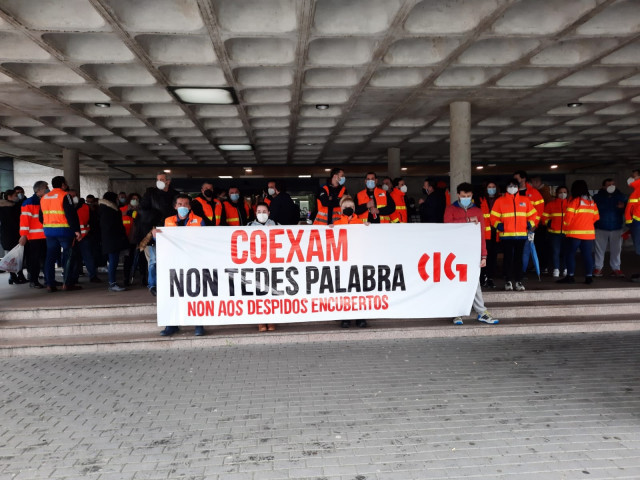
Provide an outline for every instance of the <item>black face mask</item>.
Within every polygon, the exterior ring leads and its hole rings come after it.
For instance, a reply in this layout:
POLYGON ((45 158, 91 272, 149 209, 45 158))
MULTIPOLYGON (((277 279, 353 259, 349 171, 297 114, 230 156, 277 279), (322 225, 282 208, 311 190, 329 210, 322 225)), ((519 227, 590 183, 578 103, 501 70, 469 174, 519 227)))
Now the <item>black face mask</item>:
POLYGON ((353 215, 354 211, 354 209, 350 207, 346 207, 348 208, 343 209, 343 214, 347 216, 349 216, 353 215))
POLYGON ((209 189, 208 189, 203 192, 204 196, 208 198, 212 198, 213 196, 213 190, 209 189))

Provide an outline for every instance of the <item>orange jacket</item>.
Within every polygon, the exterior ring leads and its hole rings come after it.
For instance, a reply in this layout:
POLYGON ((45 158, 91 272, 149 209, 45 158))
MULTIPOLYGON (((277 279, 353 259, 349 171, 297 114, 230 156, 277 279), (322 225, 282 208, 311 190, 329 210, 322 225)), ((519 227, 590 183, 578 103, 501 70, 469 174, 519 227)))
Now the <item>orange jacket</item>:
POLYGON ((633 182, 629 185, 634 189, 628 200, 625 210, 625 223, 630 224, 634 221, 640 222, 640 177, 633 182))
POLYGON ((45 235, 56 236, 57 232, 71 231, 69 221, 66 216, 64 209, 64 201, 68 193, 59 188, 55 188, 41 198, 40 203, 43 219, 42 223, 45 230, 45 235))
POLYGON ((40 204, 36 204, 32 203, 33 197, 26 200, 21 207, 20 226, 20 236, 26 236, 28 240, 34 240, 45 239, 45 236, 43 226, 39 219, 40 208, 40 204))
MULTIPOLYGON (((376 186, 373 191, 373 195, 376 203, 376 208, 381 209, 387 206, 387 192, 376 186)), ((367 203, 370 199, 368 192, 366 189, 359 191, 356 197, 356 204, 363 205, 367 203)), ((392 218, 388 215, 380 215, 379 217, 380 223, 390 223, 392 218)), ((365 212, 359 215, 361 222, 367 222, 369 214, 369 210, 365 210, 365 212)))
POLYGON ((568 237, 587 240, 591 240, 595 239, 595 229, 594 224, 599 218, 599 213, 595 203, 592 198, 587 198, 575 198, 570 200, 567 206, 564 219, 564 225, 565 235, 568 237))
POLYGON ((193 200, 199 202, 202 206, 204 214, 210 221, 213 221, 215 216, 215 225, 220 227, 222 215, 222 204, 219 200, 215 199, 213 201, 215 205, 215 210, 209 202, 200 197, 197 197, 193 200))
MULTIPOLYGON (((227 225, 232 226, 241 226, 241 220, 237 208, 227 200, 224 204, 227 225)), ((243 201, 241 207, 239 203, 238 206, 240 208, 244 208, 245 210, 247 222, 248 222, 250 215, 250 210, 246 202, 243 201)))
POLYGON ((491 224, 499 231, 501 239, 513 239, 526 238, 528 229, 534 227, 538 224, 539 220, 536 209, 531 204, 528 198, 521 196, 517 193, 513 195, 506 193, 496 200, 491 211, 490 218, 491 224))
POLYGON ((526 183, 526 196, 530 201, 532 205, 536 210, 538 218, 537 222, 541 221, 544 211, 545 207, 544 200, 542 196, 538 190, 531 185, 532 184, 526 183))
POLYGON ((394 201, 396 208, 395 212, 391 214, 390 218, 392 223, 408 223, 408 218, 406 205, 405 198, 405 193, 401 192, 398 188, 393 188, 389 193, 394 201))
POLYGON ((89 222, 90 214, 90 210, 87 204, 82 204, 77 210, 78 217, 80 226, 81 239, 85 238, 88 233, 89 233, 90 229, 89 222))
MULTIPOLYGON (((189 212, 188 220, 186 226, 192 227, 195 226, 202 226, 204 223, 202 218, 196 215, 191 212, 189 212)), ((164 225, 166 227, 174 227, 179 225, 177 223, 178 219, 177 214, 169 217, 165 218, 164 225)))
POLYGON ((486 198, 482 197, 480 201, 480 207, 483 214, 484 222, 484 236, 485 240, 491 240, 491 230, 490 211, 488 202, 486 198))
POLYGON ((364 221, 356 215, 352 215, 351 220, 347 215, 341 214, 339 218, 332 223, 335 225, 354 224, 358 224, 363 225, 364 221))
MULTIPOLYGON (((320 224, 327 225, 329 217, 329 207, 325 207, 318 199, 317 202, 317 213, 313 224, 320 224)), ((340 218, 341 212, 339 207, 332 208, 331 214, 332 222, 334 224, 336 220, 340 218)), ((339 192, 338 197, 340 199, 345 195, 346 191, 346 187, 342 186, 339 192)), ((326 191, 327 195, 331 195, 329 189, 327 185, 321 187, 326 191)))
POLYGON ((543 215, 543 223, 548 226, 548 232, 556 234, 565 234, 564 223, 565 213, 569 200, 557 198, 545 205, 545 209, 543 215))

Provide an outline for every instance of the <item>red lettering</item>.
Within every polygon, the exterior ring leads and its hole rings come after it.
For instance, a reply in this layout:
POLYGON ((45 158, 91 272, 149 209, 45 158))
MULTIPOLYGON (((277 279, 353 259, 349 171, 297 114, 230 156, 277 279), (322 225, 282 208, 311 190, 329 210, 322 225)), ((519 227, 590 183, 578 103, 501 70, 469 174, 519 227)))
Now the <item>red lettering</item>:
POLYGON ((287 230, 287 235, 291 244, 288 256, 287 257, 287 263, 291 262, 293 258, 294 252, 297 256, 298 261, 304 262, 304 257, 300 245, 304 232, 304 230, 299 230, 298 235, 294 237, 292 230, 287 230))
POLYGON ((433 279, 434 283, 436 283, 440 282, 441 278, 441 252, 436 252, 434 253, 433 274, 433 279))
POLYGON ((277 242, 276 236, 284 234, 284 229, 269 229, 269 238, 270 252, 269 250, 270 258, 270 263, 284 263, 284 258, 278 256, 278 249, 282 248, 282 243, 277 242))
POLYGON ((234 231, 231 237, 231 257, 232 261, 236 264, 244 264, 247 260, 247 252, 243 251, 241 256, 238 256, 238 240, 246 242, 248 240, 248 236, 246 232, 242 230, 238 230, 234 231))
POLYGON ((348 255, 348 244, 347 229, 342 229, 338 230, 339 234, 338 241, 336 245, 334 234, 334 230, 328 229, 326 231, 326 237, 327 261, 331 261, 332 257, 336 261, 347 261, 348 255))
POLYGON ((383 310, 387 310, 389 306, 388 301, 388 297, 387 295, 383 295, 382 298, 382 308, 383 310))
POLYGON ((196 316, 195 303, 196 302, 188 302, 188 316, 196 316))
POLYGON ((258 264, 265 262, 267 257, 267 237, 265 232, 261 229, 257 229, 252 232, 250 246, 251 244, 251 261, 258 264), (260 252, 259 257, 256 251, 258 242, 260 245, 260 252))
POLYGON ((306 261, 311 263, 313 257, 317 257, 317 261, 324 262, 324 253, 322 248, 322 244, 318 230, 311 230, 310 233, 309 243, 308 245, 306 261))

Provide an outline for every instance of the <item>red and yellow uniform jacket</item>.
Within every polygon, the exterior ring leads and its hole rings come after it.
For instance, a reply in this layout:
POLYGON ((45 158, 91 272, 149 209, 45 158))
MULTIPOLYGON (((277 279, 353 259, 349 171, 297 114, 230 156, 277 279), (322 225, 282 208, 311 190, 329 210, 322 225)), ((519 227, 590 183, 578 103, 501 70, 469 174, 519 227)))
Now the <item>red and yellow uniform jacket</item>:
POLYGON ((640 177, 633 182, 629 185, 634 189, 628 200, 625 210, 625 223, 630 224, 634 221, 640 222, 640 177))
POLYGON ((526 196, 530 201, 532 205, 536 210, 538 218, 538 223, 542 219, 545 207, 544 200, 542 196, 538 190, 531 185, 532 184, 526 183, 526 196))
POLYGON ((529 228, 533 228, 538 224, 539 220, 536 209, 532 205, 528 198, 521 196, 517 193, 514 195, 507 193, 496 200, 491 211, 490 218, 491 223, 499 232, 501 240, 512 239, 523 239, 527 237, 527 232, 529 228))
MULTIPOLYGON (((373 191, 376 207, 380 210, 387 206, 387 192, 376 186, 373 191)), ((368 192, 365 188, 364 190, 359 191, 356 197, 356 205, 365 205, 370 199, 368 192)), ((379 215, 379 219, 380 223, 390 223, 391 219, 389 215, 379 215)), ((365 212, 359 215, 362 223, 367 222, 369 215, 369 211, 365 209, 365 212)))
POLYGON ((351 218, 350 220, 347 215, 341 214, 339 218, 332 223, 336 225, 354 224, 358 224, 362 225, 364 223, 363 220, 356 215, 354 213, 351 218))
POLYGON ((21 207, 20 226, 20 236, 26 236, 28 240, 36 240, 45 239, 45 236, 43 226, 39 219, 40 209, 40 198, 35 195, 24 201, 21 207))
POLYGON ((557 198, 545 205, 545 209, 543 215, 543 223, 548 226, 548 232, 556 234, 565 234, 564 222, 565 214, 568 203, 567 199, 557 198))
POLYGON ((599 213, 596 205, 593 199, 581 197, 570 200, 567 206, 564 219, 564 234, 568 237, 586 240, 591 240, 595 239, 595 229, 594 224, 599 218, 599 213))
POLYGON ((211 204, 201 197, 197 197, 193 200, 201 204, 204 214, 208 219, 209 221, 214 222, 215 226, 221 226, 222 212, 223 207, 221 202, 215 198, 213 201, 215 206, 213 208, 211 204))
MULTIPOLYGON (((329 207, 324 206, 318 198, 317 203, 317 214, 313 223, 326 225, 329 223, 328 220, 331 214, 332 222, 333 223, 341 217, 341 212, 339 206, 334 207, 330 213, 329 211, 329 207)), ((342 186, 339 191, 338 195, 338 199, 341 199, 345 195, 346 191, 346 187, 342 186)), ((330 195, 329 187, 326 185, 321 188, 325 191, 327 195, 330 195)))
MULTIPOLYGON (((203 226, 204 222, 202 218, 196 215, 189 211, 189 217, 188 215, 186 226, 203 226)), ((169 217, 165 218, 164 225, 166 227, 173 227, 178 226, 178 219, 179 221, 177 214, 169 217)))
MULTIPOLYGON (((241 226, 241 220, 237 208, 227 200, 224 204, 225 209, 226 221, 227 225, 232 226, 241 226)), ((249 207, 246 202, 243 201, 242 204, 238 203, 238 208, 244 208, 246 214, 246 218, 248 222, 250 215, 250 211, 249 207)))
POLYGON ((485 240, 491 240, 491 231, 490 210, 488 201, 486 197, 482 197, 480 201, 480 207, 483 215, 484 223, 484 236, 485 240))
POLYGON ((89 222, 90 214, 90 210, 88 204, 82 204, 77 210, 78 217, 80 226, 81 239, 84 239, 90 230, 89 222))
POLYGON ((389 193, 393 200, 396 208, 394 213, 390 217, 392 223, 408 223, 408 218, 406 205, 405 198, 405 194, 397 188, 395 188, 389 193))

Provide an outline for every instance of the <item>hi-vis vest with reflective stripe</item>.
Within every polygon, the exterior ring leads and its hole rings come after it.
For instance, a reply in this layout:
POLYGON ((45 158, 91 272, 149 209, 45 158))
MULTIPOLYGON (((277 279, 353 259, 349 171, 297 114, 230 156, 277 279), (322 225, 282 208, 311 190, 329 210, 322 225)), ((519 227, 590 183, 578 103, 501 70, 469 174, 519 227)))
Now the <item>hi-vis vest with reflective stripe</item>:
MULTIPOLYGON (((202 226, 202 222, 203 222, 202 218, 198 216, 193 214, 194 213, 190 211, 187 222, 185 226, 202 226)), ((177 223, 178 219, 177 214, 169 217, 165 218, 164 225, 166 227, 174 227, 179 225, 177 223)))
POLYGON ((84 238, 89 233, 90 229, 89 225, 90 211, 88 205, 84 204, 77 209, 78 218, 79 220, 81 237, 84 238))
POLYGON ((45 239, 45 236, 43 226, 39 219, 40 205, 36 205, 31 203, 21 205, 20 228, 20 236, 26 236, 28 240, 34 240, 45 239))
POLYGON ((487 199, 484 197, 482 197, 480 203, 480 207, 483 213, 484 222, 485 228, 484 236, 486 241, 491 239, 491 230, 490 211, 487 199))
POLYGON ((513 195, 506 193, 496 200, 490 213, 491 224, 499 231, 501 239, 520 238, 526 238, 528 226, 532 228, 536 226, 539 220, 536 209, 532 205, 527 197, 521 196, 517 193, 513 195), (504 231, 500 231, 498 227, 502 223, 504 227, 504 231))
POLYGON ((211 221, 213 221, 214 216, 214 212, 212 206, 206 201, 202 198, 201 197, 197 197, 196 196, 195 201, 199 202, 202 206, 204 215, 211 221))
MULTIPOLYGON (((387 206, 387 195, 385 191, 375 186, 373 193, 374 199, 376 204, 376 208, 381 209, 387 206)), ((366 204, 370 199, 367 189, 358 192, 357 197, 357 204, 366 204)), ((368 210, 358 216, 363 223, 368 221, 369 212, 368 210)), ((386 215, 379 215, 380 223, 390 223, 390 216, 386 215)))
POLYGON ((595 239, 595 229, 594 224, 599 218, 599 213, 596 204, 592 199, 578 198, 574 198, 569 201, 566 209, 564 221, 564 232, 566 236, 579 239, 588 240, 595 239))
POLYGON ((628 224, 632 223, 634 221, 640 222, 640 177, 630 184, 630 185, 634 190, 630 196, 625 209, 625 223, 628 224))
MULTIPOLYGON (((314 224, 322 224, 327 225, 329 217, 329 207, 324 207, 320 201, 321 200, 317 200, 317 214, 313 223, 314 224)), ((332 208, 331 217, 333 223, 341 217, 341 212, 339 207, 334 207, 336 208, 332 208)), ((346 191, 346 187, 342 186, 338 194, 339 199, 344 196, 346 191)), ((326 184, 323 188, 329 197, 330 194, 329 187, 326 184)))
POLYGON ((59 188, 55 188, 41 198, 40 204, 43 216, 43 228, 69 228, 69 224, 64 211, 63 203, 67 193, 59 188))
MULTIPOLYGON (((240 220, 238 209, 229 201, 224 202, 226 218, 226 222, 228 226, 240 226, 241 218, 240 220)), ((238 208, 245 208, 246 218, 248 221, 250 213, 249 208, 246 202, 242 201, 242 204, 238 203, 238 208)))
POLYGON ((538 190, 529 183, 526 183, 526 195, 537 212, 538 217, 537 222, 541 220, 543 215, 545 206, 543 197, 538 190))
POLYGON ((408 218, 406 205, 405 198, 405 194, 398 189, 399 188, 395 188, 389 193, 394 201, 396 210, 394 212, 390 217, 392 223, 408 223, 408 218))
POLYGON ((546 224, 549 222, 548 231, 555 234, 561 234, 565 233, 564 228, 564 218, 568 200, 556 198, 545 206, 545 210, 543 214, 543 223, 546 224))

